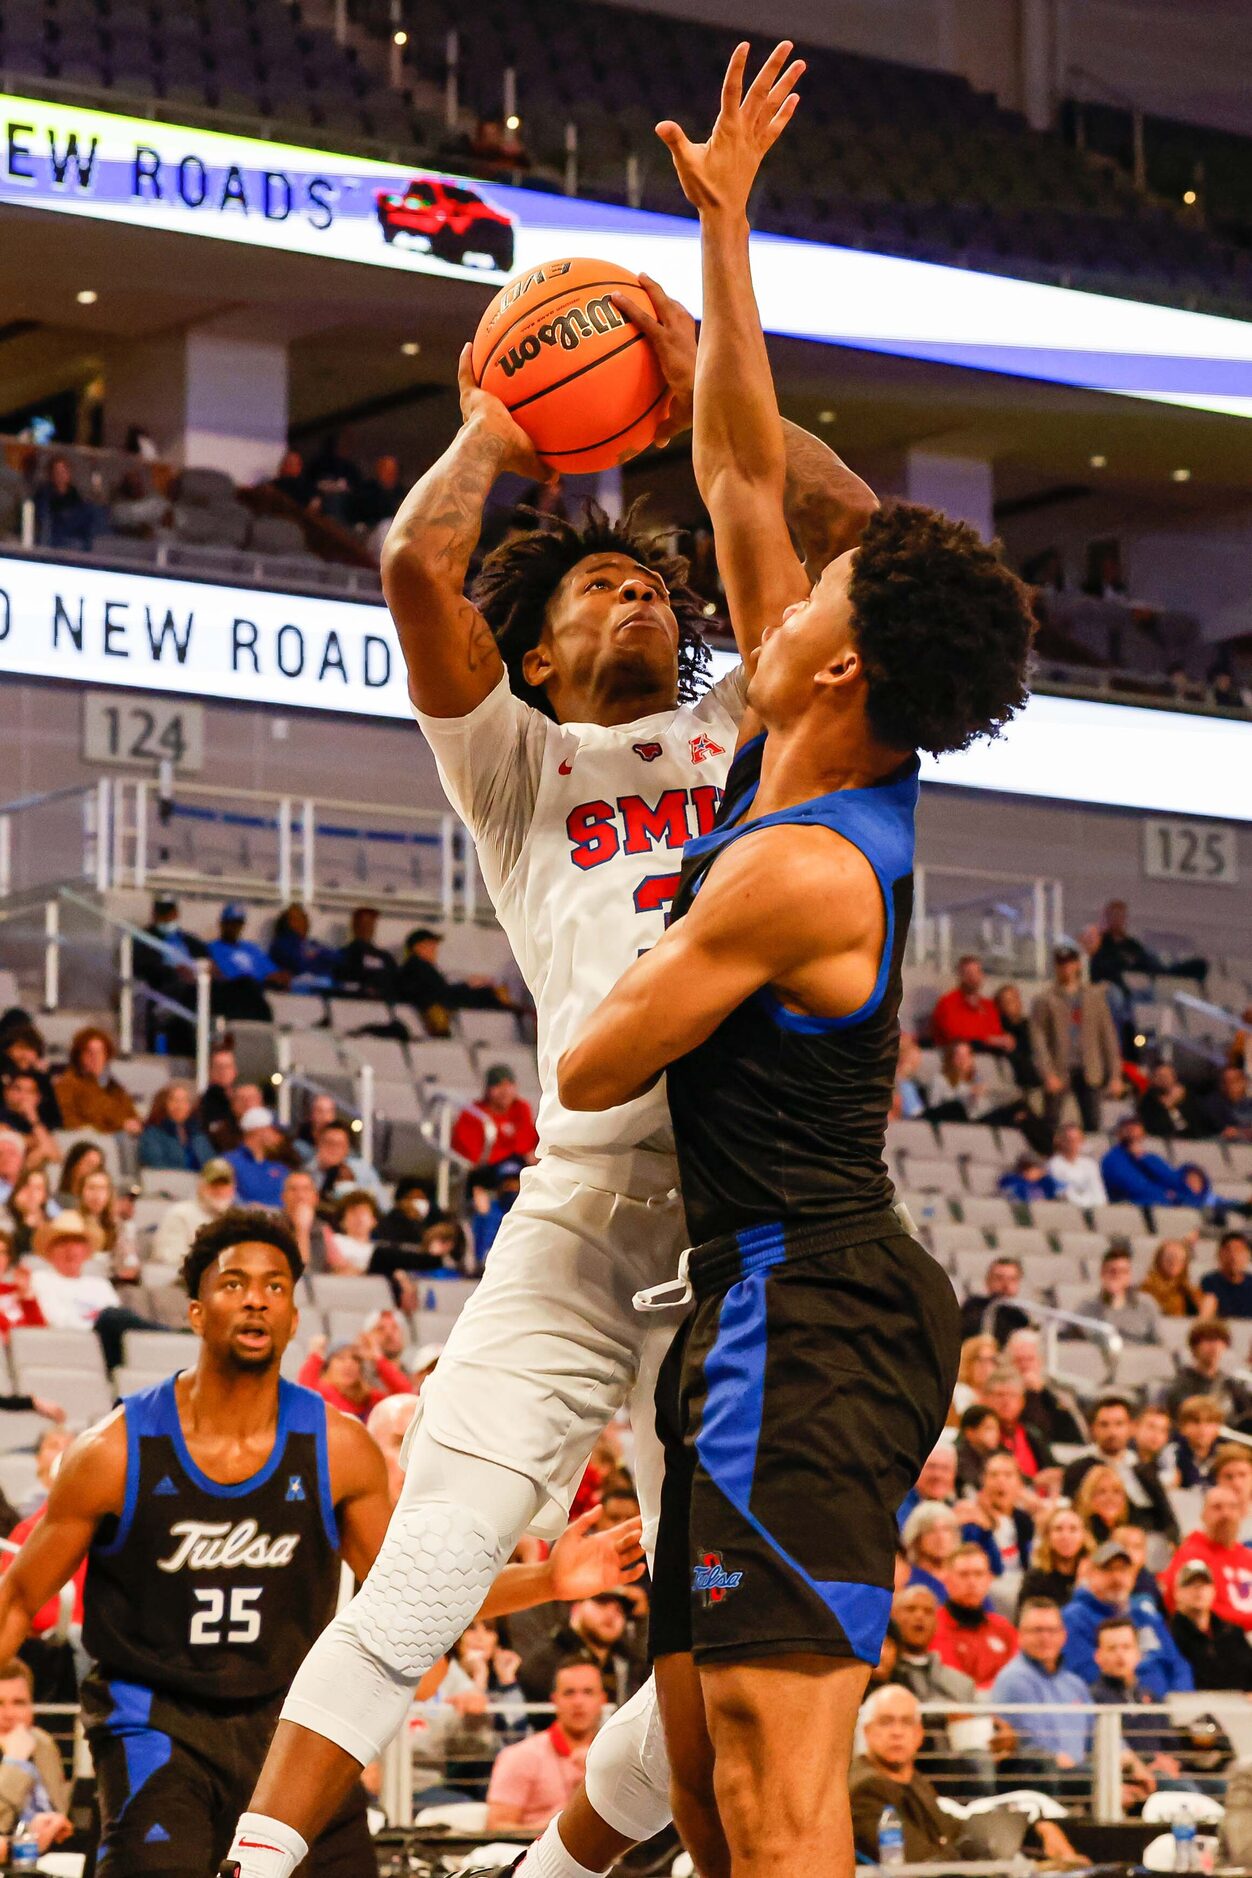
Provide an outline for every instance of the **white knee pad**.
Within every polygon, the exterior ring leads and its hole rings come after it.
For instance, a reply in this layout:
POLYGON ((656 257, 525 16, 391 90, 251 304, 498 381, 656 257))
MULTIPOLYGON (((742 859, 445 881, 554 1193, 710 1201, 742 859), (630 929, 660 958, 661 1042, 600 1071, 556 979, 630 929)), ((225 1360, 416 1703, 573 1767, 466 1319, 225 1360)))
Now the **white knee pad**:
POLYGON ((614 1830, 638 1843, 649 1839, 669 1825, 672 1818, 669 1789, 670 1769, 654 1682, 650 1677, 640 1690, 607 1721, 595 1737, 587 1755, 584 1780, 587 1797, 594 1810, 614 1830))
POLYGON ((399 1676, 415 1683, 464 1631, 481 1606, 496 1576, 500 1534, 476 1508, 452 1503, 400 1504, 393 1515, 381 1550, 359 1593, 343 1614, 345 1624, 358 1635, 366 1650, 399 1676))

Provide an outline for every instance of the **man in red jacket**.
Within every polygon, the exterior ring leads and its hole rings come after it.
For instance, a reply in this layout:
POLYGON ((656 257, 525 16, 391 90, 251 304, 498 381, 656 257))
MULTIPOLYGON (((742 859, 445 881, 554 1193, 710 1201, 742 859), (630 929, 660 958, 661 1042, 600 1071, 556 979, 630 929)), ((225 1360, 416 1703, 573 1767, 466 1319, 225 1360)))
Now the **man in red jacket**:
POLYGON ((539 1142, 531 1105, 520 1096, 513 1072, 506 1064, 498 1063, 487 1068, 481 1100, 463 1110, 455 1121, 450 1138, 452 1149, 473 1165, 495 1164, 510 1157, 532 1162, 539 1142))
POLYGON ((1159 1580, 1171 1615, 1175 1607, 1174 1590, 1177 1577, 1184 1564, 1198 1559, 1208 1566, 1216 1588, 1213 1614, 1252 1632, 1252 1549, 1238 1542, 1241 1520, 1240 1499, 1231 1487, 1219 1484, 1210 1488, 1204 1499, 1201 1529, 1191 1534, 1178 1548, 1159 1580))
POLYGON ((981 1545, 971 1542, 960 1545, 952 1556, 946 1575, 948 1602, 939 1612, 932 1647, 947 1666, 971 1677, 981 1693, 986 1691, 1001 1669, 1018 1651, 1017 1631, 1008 1620, 985 1607, 993 1578, 987 1555, 981 1545))
POLYGON ((976 1050, 1011 1051, 1014 1041, 1005 1033, 998 1009, 994 1001, 982 995, 983 973, 981 962, 975 955, 966 955, 958 961, 957 984, 939 999, 933 1011, 931 1023, 932 1041, 938 1048, 959 1041, 970 1043, 976 1050))

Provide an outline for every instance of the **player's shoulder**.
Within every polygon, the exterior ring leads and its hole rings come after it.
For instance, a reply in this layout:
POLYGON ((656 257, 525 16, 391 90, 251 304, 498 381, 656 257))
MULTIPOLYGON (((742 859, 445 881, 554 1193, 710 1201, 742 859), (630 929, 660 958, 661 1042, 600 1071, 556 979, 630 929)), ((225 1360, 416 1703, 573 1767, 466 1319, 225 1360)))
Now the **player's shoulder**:
POLYGON ((130 1398, 114 1408, 108 1415, 78 1435, 64 1453, 56 1473, 51 1497, 68 1509, 81 1508, 99 1513, 119 1510, 125 1495, 130 1441, 128 1406, 135 1398, 130 1398))
POLYGON ((363 1423, 355 1416, 334 1408, 318 1397, 325 1416, 327 1451, 333 1501, 337 1504, 374 1487, 381 1476, 385 1483, 386 1469, 382 1451, 363 1423))

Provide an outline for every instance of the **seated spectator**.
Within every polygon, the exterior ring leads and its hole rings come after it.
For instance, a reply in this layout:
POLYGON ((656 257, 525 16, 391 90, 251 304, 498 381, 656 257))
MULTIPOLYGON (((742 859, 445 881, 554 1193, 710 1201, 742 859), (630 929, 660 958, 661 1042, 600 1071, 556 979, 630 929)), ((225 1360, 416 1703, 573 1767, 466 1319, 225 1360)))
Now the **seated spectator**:
POLYGON ((444 942, 442 934, 426 927, 418 927, 407 935, 396 977, 394 994, 397 1002, 408 1004, 418 1012, 428 1033, 437 1037, 451 1034, 450 1014, 461 1009, 511 1010, 515 1008, 507 986, 484 975, 471 975, 463 979, 451 980, 445 976, 438 963, 439 950, 444 942))
MULTIPOLYGON (((1091 1684, 1090 1697, 1096 1704, 1140 1711, 1123 1715, 1121 1731, 1124 1745, 1123 1802, 1132 1811, 1156 1789, 1161 1778, 1171 1786, 1188 1785, 1179 1778, 1183 1770, 1178 1754, 1184 1743, 1165 1715, 1158 1720, 1141 1711, 1163 1704, 1163 1695, 1149 1684, 1142 1672, 1143 1634, 1130 1616, 1116 1615, 1100 1623, 1094 1652, 1098 1674, 1091 1684)), ((1185 1664, 1190 1689, 1190 1668, 1185 1664)))
POLYGON ((1221 1317, 1209 1317, 1194 1324, 1188 1335, 1189 1362, 1180 1367, 1164 1398, 1164 1404, 1173 1418, 1187 1397, 1202 1395, 1215 1398, 1222 1404, 1225 1420, 1237 1424, 1252 1417, 1252 1389, 1238 1377, 1224 1374, 1224 1365, 1232 1346, 1231 1326, 1221 1317))
POLYGON ((23 1137, 11 1130, 0 1130, 0 1205, 6 1204, 20 1181, 25 1170, 25 1143, 23 1137))
POLYGON ((1199 1395, 1185 1398, 1177 1413, 1178 1436, 1174 1446, 1179 1486, 1185 1489, 1211 1485, 1212 1480, 1211 1469, 1214 1456, 1220 1442, 1224 1417, 1221 1403, 1215 1398, 1199 1395))
POLYGON ((1040 1077, 1034 1059, 1029 1020, 1019 988, 1012 984, 1004 984, 996 993, 995 1001, 1002 1029, 1012 1045, 1007 1058, 1018 1088, 1023 1091, 1030 1091, 1039 1087, 1040 1077))
POLYGON ((302 508, 307 506, 311 492, 311 485, 302 454, 298 450, 289 448, 282 457, 277 474, 271 480, 271 486, 302 508))
POLYGON ((1068 1093, 1076 1099, 1084 1128, 1090 1131, 1099 1128, 1101 1094, 1117 1097, 1123 1093, 1120 1045, 1107 999, 1096 985, 1083 985, 1081 954, 1071 945, 1061 945, 1054 952, 1054 985, 1033 1002, 1030 1021, 1033 1056, 1040 1074, 1044 1096, 1044 1120, 1049 1133, 1054 1134, 1059 1124, 1062 1105, 1068 1093))
POLYGON ((306 1271, 316 1274, 334 1270, 330 1226, 319 1216, 317 1186, 311 1174, 305 1168, 287 1171, 282 1187, 281 1204, 282 1211, 297 1240, 306 1271))
POLYGON ((229 902, 222 909, 219 919, 219 937, 208 944, 208 954, 216 975, 214 1002, 221 1015, 231 1020, 272 1022, 272 1011, 265 993, 266 987, 281 988, 285 983, 284 975, 276 969, 268 954, 257 943, 242 938, 248 915, 246 907, 241 902, 229 902))
POLYGON ((209 1080, 199 1098, 194 1120, 195 1128, 208 1136, 219 1155, 240 1144, 231 1098, 237 1086, 238 1072, 233 1042, 223 1038, 211 1045, 209 1059, 209 1080))
POLYGON ((76 1438, 75 1430, 63 1425, 54 1425, 44 1430, 40 1435, 35 1452, 36 1481, 21 1503, 20 1512, 23 1519, 28 1519, 41 1510, 46 1502, 63 1455, 76 1438))
POLYGON ((408 1395, 414 1390, 403 1370, 373 1347, 366 1349, 364 1336, 355 1343, 333 1343, 323 1334, 308 1340, 308 1355, 300 1365, 297 1381, 307 1390, 315 1390, 333 1407, 366 1423, 373 1409, 391 1395, 408 1395), (366 1376, 366 1355, 377 1373, 377 1387, 366 1376))
MULTIPOLYGON (((499 1201, 497 1170, 488 1164, 468 1170, 465 1181, 465 1197, 468 1208, 468 1224, 476 1270, 481 1270, 494 1243, 507 1210, 499 1201)), ((513 1166, 514 1162, 504 1162, 501 1166, 513 1166)))
POLYGON ((1102 1625, 1114 1616, 1132 1623, 1138 1631, 1143 1655, 1137 1671, 1144 1686, 1158 1699, 1193 1688, 1190 1668, 1176 1647, 1165 1620, 1153 1599, 1133 1591, 1137 1568, 1127 1548, 1112 1538, 1101 1545, 1088 1563, 1087 1574, 1065 1608, 1066 1643, 1061 1661, 1090 1686, 1101 1673, 1097 1657, 1097 1639, 1102 1625))
POLYGON ((1160 1156, 1148 1151, 1145 1129, 1137 1117, 1126 1117, 1118 1124, 1116 1142, 1101 1159, 1101 1171, 1110 1202, 1126 1201, 1142 1206, 1190 1204, 1189 1194, 1179 1172, 1160 1156))
POLYGON ((276 917, 268 955, 287 988, 296 993, 311 993, 329 991, 333 987, 337 951, 310 938, 310 922, 307 910, 299 903, 292 903, 276 917))
POLYGON ((1246 1232, 1231 1230, 1223 1234, 1217 1249, 1217 1271, 1207 1273, 1200 1281, 1201 1291, 1214 1299, 1217 1314, 1220 1318, 1242 1320, 1252 1318, 1252 1273, 1248 1272, 1252 1258, 1252 1247, 1246 1232))
POLYGON ((982 1482, 969 1508, 969 1515, 961 1526, 962 1541, 979 1544, 986 1554, 994 1578, 1008 1580, 1004 1590, 1015 1603, 1018 1584, 1030 1560, 1035 1522, 1021 1506, 1022 1475, 1011 1453, 989 1454, 984 1465, 982 1482))
POLYGON ((1019 1652, 998 1673, 990 1689, 990 1699, 997 1704, 1043 1706, 1050 1712, 1025 1714, 1014 1718, 1024 1750, 1042 1755, 1051 1770, 1069 1771, 1086 1766, 1091 1752, 1092 1722, 1083 1711, 1089 1701, 1086 1683, 1061 1664, 1067 1636, 1062 1611, 1055 1602, 1039 1596, 1023 1597, 1018 1623, 1019 1652))
POLYGON ((1047 1169, 1042 1158, 1031 1150, 1019 1156, 1013 1169, 1000 1177, 998 1187, 1000 1192, 1019 1204, 1028 1204, 1034 1200, 1049 1200, 1064 1197, 1058 1183, 1047 1169))
POLYGON ((620 1706, 641 1687, 648 1671, 641 1652, 635 1647, 630 1628, 635 1603, 631 1593, 624 1588, 603 1591, 571 1605, 567 1621, 558 1625, 541 1643, 524 1654, 518 1680, 528 1701, 542 1702, 543 1691, 550 1688, 556 1666, 573 1654, 594 1661, 601 1674, 606 1700, 620 1706))
POLYGON ((984 1403, 975 1403, 960 1417, 955 1452, 957 1469, 958 1491, 964 1494, 976 1493, 981 1485, 984 1467, 989 1456, 1003 1451, 1000 1421, 994 1410, 984 1403))
POLYGON ((1030 1556, 1030 1563, 1020 1587, 1019 1611, 1029 1598, 1038 1598, 1065 1607, 1077 1586, 1081 1565, 1096 1551, 1096 1541, 1075 1508, 1065 1500, 1046 1506, 1040 1513, 1030 1556))
POLYGON ((374 942, 379 917, 378 908, 361 905, 351 913, 349 940, 338 955, 334 970, 339 995, 390 1002, 394 994, 397 964, 393 954, 374 942))
POLYGON ((962 1307, 962 1334, 967 1338, 985 1330, 994 1336, 998 1345, 1002 1345, 1013 1332, 1029 1326, 1029 1317, 1010 1302, 1020 1294, 1023 1272, 1021 1261, 1015 1257, 997 1254, 991 1257, 987 1269, 984 1292, 967 1297, 962 1307))
POLYGON ((994 1105, 994 1098, 978 1067, 972 1047, 967 1042, 944 1045, 939 1073, 928 1084, 925 1118, 934 1121, 976 1121, 985 1118, 994 1105))
POLYGON ((533 1161, 538 1144, 538 1136, 530 1104, 520 1095, 512 1069, 502 1063, 496 1063, 487 1068, 482 1096, 458 1115, 452 1129, 450 1141, 452 1149, 472 1165, 493 1164, 512 1158, 533 1161))
POLYGON ((1148 1402, 1140 1412, 1135 1423, 1133 1446, 1139 1463, 1149 1463, 1156 1471, 1167 1490, 1177 1485, 1177 1467, 1173 1449, 1173 1426, 1169 1411, 1148 1402))
POLYGON ((1079 1305, 1078 1314, 1104 1323, 1119 1333, 1126 1342, 1146 1344, 1159 1342, 1159 1310, 1154 1299, 1140 1293, 1133 1283, 1133 1266, 1129 1249, 1114 1244, 1106 1250, 1101 1261, 1100 1289, 1097 1295, 1079 1305))
POLYGON ((1207 976, 1208 962, 1198 956, 1168 964, 1127 932, 1128 910, 1126 901, 1115 900, 1108 903, 1105 909, 1100 940, 1091 960, 1092 982, 1114 984, 1128 999, 1133 993, 1126 981, 1128 973, 1154 978, 1163 975, 1190 979, 1202 986, 1207 976))
POLYGON ((1061 1197, 1082 1208, 1106 1205, 1108 1198, 1099 1164, 1094 1157, 1084 1152, 1084 1137, 1082 1129, 1075 1124, 1065 1124, 1056 1131, 1054 1152, 1047 1169, 1057 1184, 1061 1197))
POLYGON ((392 521, 407 491, 401 478, 397 457, 385 453, 376 459, 373 474, 361 480, 353 498, 351 519, 357 528, 369 533, 392 521))
POLYGON ((954 1388, 952 1410, 948 1420, 954 1425, 967 1408, 980 1401, 987 1380, 1000 1363, 1000 1350, 995 1338, 980 1332, 962 1339, 957 1381, 954 1388))
POLYGON ((1088 1431, 1077 1398, 1070 1392, 1050 1382, 1044 1368, 1041 1341, 1038 1332, 1028 1328, 1015 1331, 1006 1340, 1003 1354, 1019 1375, 1025 1393, 1021 1420, 1036 1431, 1049 1448, 1054 1444, 1077 1445, 1087 1441, 1088 1431))
POLYGON ((947 1593, 945 1573, 960 1540, 960 1525, 952 1507, 937 1501, 921 1501, 905 1521, 901 1538, 909 1568, 908 1586, 923 1585, 933 1593, 940 1604, 946 1601, 947 1593))
POLYGON ((68 1151, 61 1168, 60 1186, 56 1198, 59 1205, 77 1208, 82 1183, 89 1174, 104 1167, 103 1153, 94 1142, 80 1141, 73 1144, 68 1151))
POLYGON ((926 1099, 918 1074, 921 1062, 921 1050, 916 1038, 911 1032, 901 1031, 899 1043, 890 1116, 891 1120, 916 1119, 922 1116, 926 1106, 926 1099))
POLYGON ((294 1137, 294 1146, 302 1164, 307 1166, 314 1160, 316 1152, 316 1142, 323 1128, 339 1119, 339 1106, 335 1096, 321 1091, 311 1094, 304 1119, 294 1137))
POLYGON ((895 1593, 892 1604, 892 1617, 898 1636, 898 1653, 891 1680, 909 1689, 919 1702, 973 1702, 976 1694, 972 1678, 946 1664, 932 1646, 941 1603, 929 1586, 916 1582, 895 1593))
POLYGON ((872 1692, 861 1709, 865 1753, 854 1758, 848 1775, 853 1835, 858 1862, 879 1863, 879 1824, 885 1808, 893 1807, 902 1821, 905 1862, 951 1861, 962 1824, 942 1809, 935 1789, 916 1764, 923 1745, 924 1731, 916 1696, 908 1689, 888 1682, 872 1692))
POLYGON ((1191 1668, 1196 1690, 1236 1690, 1252 1695, 1252 1639, 1246 1629, 1214 1613, 1216 1588, 1212 1570, 1202 1558, 1192 1558, 1177 1571, 1173 1586, 1175 1610, 1170 1631, 1179 1650, 1191 1668))
POLYGON ((338 433, 332 432, 326 437, 308 467, 308 480, 311 487, 307 507, 344 526, 351 525, 356 492, 361 475, 356 464, 341 451, 338 433))
POLYGON ((1021 1476, 1031 1482, 1043 1470, 1054 1465, 1047 1441, 1038 1429, 1024 1419, 1026 1398, 1024 1385, 1016 1369, 1006 1364, 996 1369, 986 1381, 983 1398, 996 1414, 999 1421, 1002 1446, 1013 1458, 1021 1476))
POLYGON ((1161 1315, 1174 1318, 1207 1316, 1216 1313, 1216 1303, 1212 1296, 1201 1291, 1190 1277, 1191 1246, 1183 1239, 1168 1239, 1162 1241, 1155 1252, 1150 1270, 1139 1288, 1140 1295, 1153 1299, 1161 1315))
POLYGON ((22 1326, 43 1327, 43 1317, 31 1293, 32 1274, 28 1266, 17 1262, 12 1239, 7 1231, 0 1225, 0 1344, 6 1343, 11 1329, 22 1326))
POLYGON ((110 1279, 84 1270, 93 1253, 85 1223, 79 1214, 67 1209, 42 1229, 36 1243, 37 1264, 32 1276, 32 1293, 47 1325, 56 1329, 95 1329, 107 1366, 112 1371, 122 1360, 122 1338, 129 1329, 154 1329, 162 1326, 120 1305, 117 1293, 110 1279))
POLYGON ((332 1249, 331 1264, 334 1270, 359 1273, 368 1271, 374 1250, 373 1234, 380 1217, 379 1206, 373 1195, 361 1188, 350 1191, 338 1202, 334 1219, 334 1229, 330 1236, 332 1249))
POLYGON ((150 539, 167 523, 170 511, 168 499, 151 488, 143 472, 139 470, 128 470, 122 476, 109 504, 107 525, 112 533, 150 539))
POLYGON ((7 1204, 8 1219, 11 1224, 11 1251, 14 1258, 24 1257, 31 1251, 36 1233, 60 1210, 50 1194, 47 1175, 43 1168, 35 1167, 21 1173, 13 1186, 7 1204))
POLYGON ((39 1090, 39 1119, 48 1130, 57 1130, 63 1125, 52 1079, 47 1066, 44 1038, 36 1027, 23 1019, 7 1029, 0 1040, 0 1084, 6 1084, 16 1075, 34 1076, 39 1090))
POLYGON ((1242 1067, 1230 1065, 1220 1071, 1216 1090, 1200 1105, 1200 1126, 1197 1132, 1235 1142, 1252 1141, 1252 1097, 1246 1073, 1242 1067))
POLYGON ((115 1043, 108 1033, 94 1026, 86 1026, 75 1033, 70 1046, 69 1067, 56 1078, 54 1086, 65 1129, 90 1129, 102 1133, 141 1133, 142 1123, 130 1094, 111 1074, 111 1065, 116 1052, 115 1043))
POLYGON ((374 1237, 378 1246, 402 1245, 419 1246, 427 1224, 441 1216, 435 1207, 431 1183, 423 1177, 405 1175, 396 1183, 393 1204, 380 1220, 374 1237))
POLYGON ((104 1167, 90 1171, 79 1184, 78 1209, 94 1252, 104 1254, 113 1283, 132 1283, 137 1280, 141 1263, 134 1225, 115 1190, 112 1177, 104 1167))
POLYGON ((40 1857, 73 1836, 75 1828, 68 1815, 71 1793, 59 1746, 51 1734, 35 1724, 34 1675, 28 1664, 18 1657, 0 1665, 0 1742, 3 1746, 3 1763, 0 1767, 0 1835, 9 1846, 20 1827, 35 1843, 40 1857))
POLYGON ((90 554, 102 518, 95 504, 84 498, 74 481, 71 465, 66 457, 57 454, 49 461, 45 480, 37 486, 34 499, 37 542, 39 546, 63 551, 78 548, 90 554))
POLYGON ((1214 1456, 1212 1466, 1212 1484, 1227 1486, 1235 1495, 1240 1515, 1239 1540, 1243 1543, 1252 1543, 1252 1451, 1244 1444, 1231 1442, 1222 1445, 1214 1456))
POLYGON ((914 1485, 897 1511, 897 1524, 902 1532, 908 1517, 918 1505, 925 1501, 954 1506, 957 1498, 956 1477, 956 1457, 954 1445, 946 1440, 940 1442, 924 1462, 914 1485))
POLYGON ((1110 1392, 1098 1398, 1091 1413, 1091 1446, 1066 1467, 1061 1488, 1066 1498, 1075 1501, 1085 1475, 1096 1465, 1112 1466, 1125 1487, 1134 1523, 1149 1531, 1161 1533, 1174 1540, 1178 1535, 1177 1523, 1154 1462, 1141 1462, 1131 1444, 1134 1425, 1132 1404, 1126 1397, 1110 1392))
POLYGON ((193 1118, 195 1099, 191 1085, 181 1082, 171 1082, 158 1091, 154 1097, 146 1124, 139 1138, 139 1165, 144 1168, 190 1171, 199 1171, 213 1156, 212 1142, 195 1125, 193 1118))
POLYGON ((588 1750, 600 1724, 606 1697, 598 1666, 583 1656, 562 1661, 556 1668, 549 1692, 556 1718, 548 1728, 501 1750, 493 1767, 488 1791, 486 1830, 489 1834, 505 1831, 543 1830, 581 1786, 588 1750))
MULTIPOLYGON (((178 900, 168 893, 154 897, 150 921, 143 931, 158 944, 135 944, 133 964, 135 978, 155 994, 182 1007, 189 1015, 182 1019, 153 1002, 146 1011, 146 1026, 149 1048, 157 1048, 161 1039, 171 1054, 194 1054, 195 1032, 192 1016, 196 1003, 196 963, 208 957, 208 949, 203 940, 180 925, 178 900)), ((215 988, 210 991, 212 1009, 215 988)))
POLYGON ((1017 1651, 1017 1633, 1010 1621, 987 1607, 993 1577, 985 1548, 981 1544, 965 1541, 953 1553, 946 1574, 947 1600, 938 1616, 933 1647, 947 1665, 971 1677, 980 1692, 987 1691, 1001 1668, 1017 1651))
POLYGON ((377 1203, 382 1199, 382 1186, 377 1172, 360 1156, 352 1152, 354 1137, 351 1125, 337 1118, 321 1127, 308 1169, 317 1187, 320 1211, 328 1219, 348 1193, 363 1189, 377 1203))
POLYGON ((984 975, 981 962, 975 955, 967 954, 958 961, 956 985, 940 997, 933 1010, 931 1021, 931 1040, 940 1050, 956 1042, 968 1043, 975 1050, 984 1049, 1008 1056, 1013 1053, 1014 1039, 1005 1031, 997 1003, 983 994, 984 975))
POLYGON ((1201 1118, 1197 1116, 1193 1097, 1170 1062, 1160 1062, 1152 1069, 1147 1089, 1139 1099, 1136 1109, 1137 1115, 1149 1136, 1164 1139, 1188 1137, 1205 1132, 1201 1118))
POLYGON ((28 1167, 51 1168, 61 1161, 62 1155, 51 1128, 43 1121, 41 1087, 37 1074, 29 1070, 14 1070, 3 1085, 3 1104, 0 1108, 0 1126, 22 1136, 25 1142, 24 1163, 28 1167))
POLYGON ((1217 1615, 1247 1631, 1252 1628, 1252 1549, 1238 1541, 1242 1512, 1236 1495, 1229 1486, 1219 1484, 1209 1488, 1204 1497, 1200 1529, 1184 1538, 1159 1580, 1168 1610, 1174 1609, 1174 1584, 1185 1563, 1198 1558, 1209 1567, 1215 1586, 1214 1609, 1217 1615))
POLYGON ((241 1205, 279 1206, 289 1169, 275 1154, 280 1138, 273 1113, 269 1108, 257 1104, 245 1110, 239 1119, 242 1145, 224 1156, 233 1172, 238 1199, 241 1205))
POLYGON ((1113 1529, 1111 1537, 1126 1550, 1135 1568, 1133 1594, 1149 1597, 1157 1606, 1162 1615, 1167 1616, 1165 1601, 1155 1576, 1148 1564, 1148 1536, 1141 1528, 1125 1520, 1113 1529))
POLYGON ((1116 1529, 1130 1520, 1130 1509, 1127 1491, 1120 1475, 1114 1467, 1102 1464, 1091 1467, 1084 1475, 1074 1500, 1074 1508, 1098 1546, 1112 1537, 1116 1529))
POLYGON ((236 1193, 234 1171, 230 1163, 220 1156, 207 1161, 200 1170, 195 1197, 172 1204, 161 1217, 153 1238, 151 1256, 158 1263, 180 1268, 198 1229, 218 1218, 235 1203, 236 1193))

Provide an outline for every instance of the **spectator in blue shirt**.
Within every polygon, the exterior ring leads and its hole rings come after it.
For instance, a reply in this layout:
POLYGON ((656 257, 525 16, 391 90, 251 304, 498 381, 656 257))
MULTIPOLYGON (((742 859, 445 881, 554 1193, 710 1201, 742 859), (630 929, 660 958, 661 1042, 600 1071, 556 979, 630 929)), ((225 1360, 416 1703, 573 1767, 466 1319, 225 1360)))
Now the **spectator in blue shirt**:
POLYGON ((287 980, 262 947, 242 937, 248 910, 240 903, 232 902, 223 907, 219 921, 219 937, 208 944, 208 953, 217 977, 215 1007, 227 1018, 272 1021, 272 1013, 265 995, 266 986, 283 987, 287 980))
POLYGON ((1062 1190, 1039 1156, 1026 1152, 1019 1157, 1013 1169, 1002 1176, 998 1183, 1000 1192, 1015 1202, 1027 1204, 1033 1200, 1050 1200, 1064 1197, 1062 1190))
POLYGON ((1125 1545, 1111 1538, 1095 1552, 1086 1576, 1064 1610, 1067 1638, 1062 1658, 1065 1667, 1091 1686, 1101 1674, 1095 1653, 1100 1626, 1112 1617, 1129 1619, 1137 1631, 1140 1651, 1139 1680, 1151 1695, 1162 1700, 1170 1694, 1192 1691, 1194 1684, 1191 1669, 1182 1656, 1158 1607, 1151 1599, 1133 1591, 1137 1567, 1125 1545))
POLYGON ((272 964, 287 982, 288 988, 297 993, 312 993, 330 990, 333 986, 338 951, 311 938, 309 915, 304 906, 294 902, 279 914, 275 922, 269 953, 272 964))
POLYGON ((243 1144, 224 1157, 234 1172, 238 1202, 244 1205, 253 1204, 278 1208, 281 1204, 283 1188, 290 1170, 285 1164, 269 1157, 279 1138, 272 1111, 261 1105, 245 1110, 238 1120, 243 1144))
POLYGON ((194 1123, 195 1094, 190 1084, 173 1081, 156 1092, 147 1121, 139 1138, 138 1153, 140 1167, 167 1170, 199 1171, 215 1154, 212 1142, 194 1123))
POLYGON ((1066 1642, 1066 1626, 1059 1606, 1051 1600, 1033 1597, 1024 1600, 1018 1621, 1019 1653, 1001 1669, 990 1688, 992 1704, 1046 1704, 1054 1713, 1017 1715, 1011 1718, 1024 1748, 1039 1751, 1059 1770, 1071 1770, 1086 1765, 1090 1752, 1092 1724, 1088 1715, 1074 1710, 1089 1704, 1087 1686, 1077 1674, 1060 1665, 1066 1642))
POLYGON ((1252 1247, 1245 1232, 1232 1230, 1225 1233, 1219 1243, 1217 1255, 1218 1271, 1207 1273, 1200 1283, 1201 1290, 1216 1300, 1216 1315, 1224 1319, 1252 1319, 1252 1276, 1249 1272, 1249 1265, 1252 1260, 1252 1247))
POLYGON ((1146 1130, 1137 1118, 1127 1117, 1118 1125, 1116 1144, 1108 1150, 1101 1162, 1101 1172, 1110 1203, 1124 1201, 1143 1206, 1192 1204, 1192 1197, 1180 1173, 1160 1156, 1146 1151, 1146 1130))

